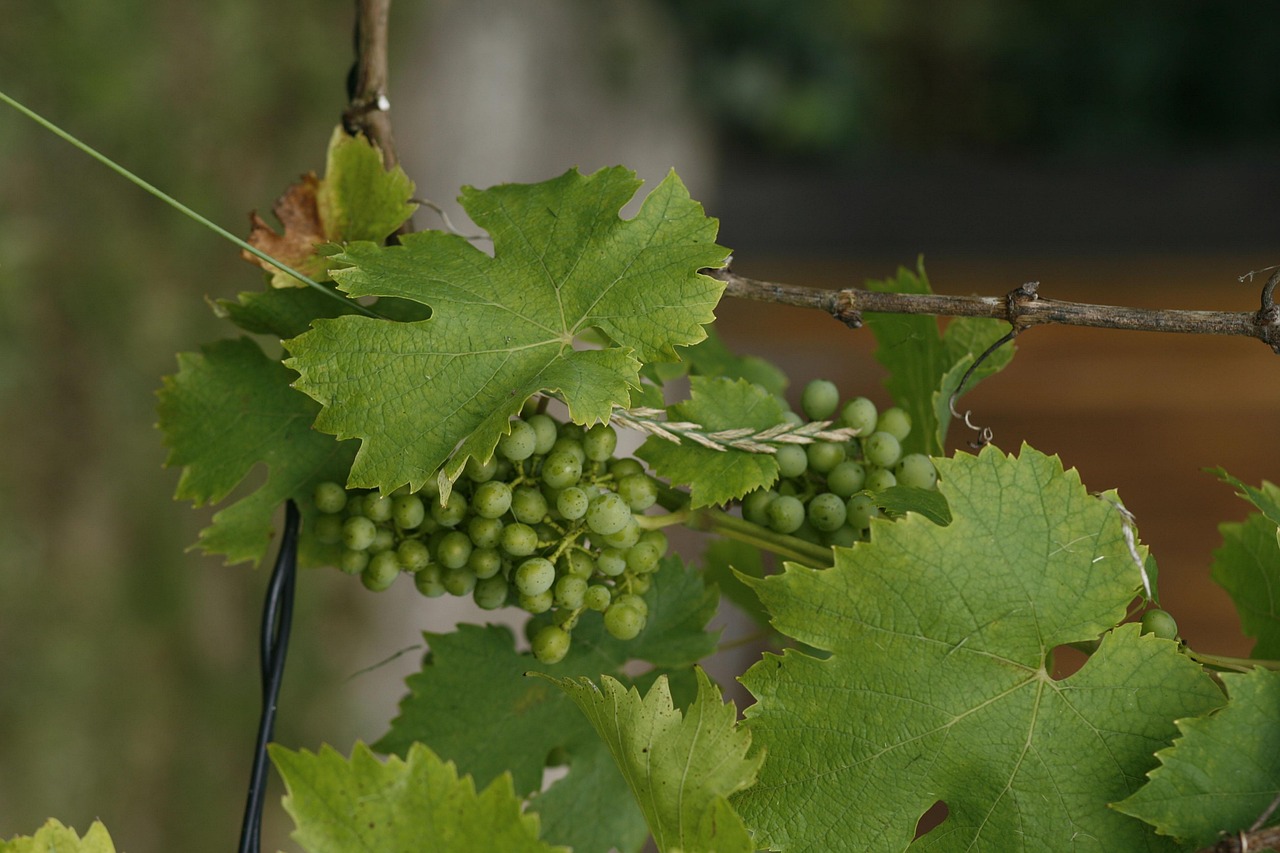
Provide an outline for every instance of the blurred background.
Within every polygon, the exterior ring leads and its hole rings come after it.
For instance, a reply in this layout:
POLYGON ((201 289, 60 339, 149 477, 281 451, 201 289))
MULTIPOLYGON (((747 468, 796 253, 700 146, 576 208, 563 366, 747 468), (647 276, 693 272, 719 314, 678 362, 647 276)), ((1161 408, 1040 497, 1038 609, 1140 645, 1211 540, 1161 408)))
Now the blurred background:
MULTIPOLYGON (((744 0, 402 0, 393 7, 392 108, 402 161, 423 196, 449 206, 460 185, 547 179, 571 166, 629 165, 653 182, 674 166, 715 217, 741 274, 821 287, 854 286, 923 260, 937 291, 997 295, 1031 279, 1051 298, 1155 307, 1255 310, 1261 282, 1238 277, 1280 261, 1280 84, 1271 55, 1280 33, 1280 7, 1270 3, 1103 2, 744 0)), ((0 740, 0 838, 33 831, 50 814, 82 830, 100 816, 125 852, 230 850, 236 841, 258 709, 256 629, 267 573, 185 552, 211 513, 171 502, 178 472, 164 470, 153 395, 176 353, 234 331, 213 318, 204 301, 260 287, 260 275, 231 248, 10 111, 0 111, 0 740)), ((322 168, 326 141, 344 106, 353 13, 349 0, 196 3, 0 0, 0 87, 215 220, 238 231, 303 171, 322 168)), ((1280 361, 1257 341, 1038 327, 1022 337, 1014 365, 965 399, 1006 450, 1026 441, 1063 457, 1092 489, 1118 488, 1160 562, 1162 596, 1194 647, 1224 654, 1248 654, 1228 598, 1207 580, 1219 521, 1244 517, 1246 506, 1199 469, 1220 464, 1247 481, 1280 480, 1280 361)), ((403 587, 377 597, 331 571, 303 576, 277 740, 296 747, 380 737, 421 649, 364 672, 458 617, 403 587)), ((800 310, 726 301, 720 321, 730 343, 784 363, 798 388, 816 376, 885 402, 870 335, 800 310)), ((264 848, 292 850, 283 813, 273 806, 264 848)))

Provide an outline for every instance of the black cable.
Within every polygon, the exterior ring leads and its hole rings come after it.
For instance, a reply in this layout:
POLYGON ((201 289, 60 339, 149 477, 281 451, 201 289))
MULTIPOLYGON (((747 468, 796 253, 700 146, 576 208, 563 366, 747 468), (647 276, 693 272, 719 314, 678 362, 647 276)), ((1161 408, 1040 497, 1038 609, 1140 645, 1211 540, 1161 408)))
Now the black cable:
POLYGON ((240 840, 239 853, 260 853, 261 823, 265 796, 267 769, 267 746, 271 739, 284 668, 290 629, 296 581, 299 511, 291 499, 286 504, 285 528, 266 595, 260 637, 260 659, 262 678, 263 704, 259 725, 246 807, 240 840))

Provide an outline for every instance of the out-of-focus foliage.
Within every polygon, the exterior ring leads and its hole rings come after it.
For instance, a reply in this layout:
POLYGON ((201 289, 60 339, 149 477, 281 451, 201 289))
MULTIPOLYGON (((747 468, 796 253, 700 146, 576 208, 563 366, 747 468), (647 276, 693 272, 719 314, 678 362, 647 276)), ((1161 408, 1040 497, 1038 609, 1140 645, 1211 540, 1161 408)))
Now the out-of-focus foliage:
POLYGON ((1014 0, 858 0, 811 0, 662 0, 687 36, 695 62, 697 89, 737 144, 794 154, 846 154, 867 150, 1026 149, 1052 153, 1237 146, 1259 136, 1274 135, 1280 122, 1280 79, 1269 68, 1270 47, 1280 35, 1280 6, 1259 2, 1208 4, 1184 0, 1130 3, 1078 2, 1025 3, 1014 0))

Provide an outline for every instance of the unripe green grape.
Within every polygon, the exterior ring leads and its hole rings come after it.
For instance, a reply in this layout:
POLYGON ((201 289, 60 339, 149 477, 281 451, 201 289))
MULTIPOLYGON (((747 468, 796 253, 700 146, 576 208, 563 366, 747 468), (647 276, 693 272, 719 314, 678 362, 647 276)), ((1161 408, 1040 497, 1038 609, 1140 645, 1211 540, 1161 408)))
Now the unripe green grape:
POLYGON ((344 519, 337 515, 319 515, 313 523, 313 535, 317 541, 326 544, 335 544, 343 540, 343 533, 344 519))
POLYGON ((455 490, 450 493, 447 503, 442 505, 437 501, 432 502, 431 515, 436 523, 443 527, 452 528, 461 523, 468 513, 468 501, 459 491, 455 490))
POLYGON ((892 471, 882 468, 873 468, 868 473, 865 481, 864 488, 869 491, 874 492, 879 492, 898 484, 896 478, 892 471))
POLYGON ((806 446, 806 451, 809 468, 818 473, 826 474, 846 459, 846 449, 843 443, 816 441, 806 446))
POLYGON ((558 579, 555 583, 553 591, 554 602, 556 606, 572 609, 576 609, 583 606, 585 594, 588 588, 588 583, 585 578, 574 575, 566 575, 558 579))
POLYGON ((571 644, 571 637, 568 631, 557 625, 547 625, 540 628, 531 640, 531 649, 534 656, 540 663, 548 665, 557 663, 564 659, 568 652, 571 644))
POLYGON ((584 490, 575 486, 571 486, 562 490, 557 496, 555 505, 558 513, 567 520, 578 520, 584 516, 589 506, 589 499, 584 490))
POLYGON ((640 543, 647 543, 652 545, 656 549, 659 559, 667 554, 669 547, 668 537, 660 530, 647 530, 641 533, 640 543))
POLYGON ((752 523, 762 526, 767 526, 768 522, 767 510, 769 505, 778 497, 778 493, 772 490, 758 489, 745 496, 742 501, 743 518, 752 523))
POLYGON ((419 539, 404 539, 396 549, 396 554, 403 568, 410 572, 416 572, 421 570, 431 563, 430 548, 419 539))
POLYGON ((866 469, 862 463, 852 460, 847 460, 840 463, 828 472, 826 480, 829 491, 846 499, 862 489, 866 478, 866 469))
POLYGON ((643 630, 646 620, 646 616, 634 607, 613 603, 604 611, 604 625, 609 634, 619 640, 626 641, 634 639, 643 630))
POLYGON ((513 576, 513 583, 516 589, 521 595, 536 596, 547 590, 551 589, 556 579, 556 573, 553 564, 544 558, 540 557, 532 557, 525 560, 517 567, 513 576))
POLYGON ((882 516, 882 513, 870 496, 859 494, 851 497, 846 504, 847 520, 850 525, 860 530, 866 530, 870 525, 870 519, 882 516))
POLYGON ((614 605, 621 606, 633 607, 645 617, 649 616, 649 607, 647 601, 639 595, 632 593, 625 593, 614 597, 614 605))
POLYGON ((617 532, 599 537, 605 545, 624 550, 632 547, 638 543, 642 531, 634 517, 630 517, 624 527, 617 532))
POLYGON ((797 497, 782 495, 770 503, 766 511, 767 523, 770 528, 780 533, 789 534, 799 529, 805 518, 805 508, 803 504, 797 497))
POLYGON ((368 549, 374 542, 377 535, 378 529, 374 522, 363 516, 352 516, 345 520, 342 531, 342 539, 347 548, 356 551, 363 551, 368 549))
POLYGON ((468 520, 466 530, 469 537, 476 548, 495 548, 499 546, 504 525, 501 520, 494 518, 487 518, 477 515, 468 520))
POLYGON ((495 576, 501 571, 503 562, 501 555, 495 548, 489 547, 474 548, 467 562, 467 568, 480 579, 487 579, 495 576))
POLYGON ((509 594, 509 588, 507 580, 499 576, 492 576, 482 579, 478 579, 472 593, 474 603, 483 610, 495 610, 506 606, 509 594))
POLYGON ((561 573, 585 579, 595 574, 595 561, 592 556, 576 548, 561 554, 561 573))
POLYGON ((445 594, 446 590, 442 582, 443 569, 437 564, 431 564, 413 575, 415 587, 422 595, 431 598, 436 598, 445 594))
POLYGON ((548 510, 547 501, 538 489, 526 486, 515 488, 512 493, 510 511, 518 522, 531 525, 539 523, 546 517, 548 510))
POLYGON ((511 506, 512 498, 512 490, 507 483, 496 480, 491 480, 477 486, 473 492, 469 504, 472 511, 480 517, 491 519, 497 519, 504 515, 511 506))
POLYGON ((632 592, 638 595, 642 595, 650 590, 654 574, 633 575, 629 580, 630 588, 632 592))
POLYGON ((608 424, 596 424, 587 430, 583 438, 582 445, 587 459, 597 462, 604 462, 612 456, 616 448, 617 442, 617 435, 614 429, 608 424))
POLYGON ((824 537, 825 544, 829 546, 847 547, 851 547, 862 540, 862 531, 846 523, 836 530, 826 534, 824 537))
POLYGON ((620 495, 612 492, 607 492, 592 500, 585 516, 586 524, 592 532, 603 536, 623 530, 632 518, 632 511, 620 495))
POLYGON ((777 484, 777 495, 799 496, 802 490, 803 484, 799 484, 795 481, 791 480, 779 480, 777 484))
POLYGON ((563 489, 577 484, 581 478, 582 472, 582 461, 571 453, 554 451, 544 460, 540 475, 542 482, 553 488, 563 489))
POLYGON ((313 494, 313 502, 320 513, 332 514, 341 513, 347 503, 348 495, 344 487, 335 482, 327 481, 316 484, 313 494))
POLYGON ((910 415, 904 410, 898 407, 892 407, 881 412, 877 421, 876 432, 886 432, 892 435, 901 443, 910 433, 912 425, 910 415))
MULTIPOLYGON (((783 414, 783 422, 793 426, 799 426, 804 424, 804 418, 799 414, 793 411, 785 410, 783 414)), ((785 408, 786 404, 785 401, 779 400, 779 401, 785 408)))
POLYGON ((364 571, 368 564, 370 559, 369 553, 364 550, 360 550, 344 549, 339 558, 339 569, 345 573, 352 575, 357 575, 364 571))
POLYGON ((392 502, 392 517, 396 526, 403 530, 410 530, 418 528, 425 521, 426 511, 423 502, 417 495, 410 494, 393 497, 392 502))
POLYGON ((393 499, 388 496, 372 493, 365 498, 363 509, 364 516, 370 520, 377 523, 385 522, 391 519, 394 507, 393 499))
POLYGON ((537 595, 529 596, 522 594, 518 596, 518 606, 525 611, 536 615, 550 610, 553 605, 553 594, 549 589, 537 595))
POLYGON ((532 527, 522 523, 514 523, 504 527, 501 536, 501 549, 513 557, 527 556, 534 553, 538 545, 538 536, 532 527))
POLYGON ((494 478, 498 469, 498 460, 492 456, 482 463, 475 456, 469 457, 464 467, 464 474, 471 482, 478 483, 486 482, 494 478))
POLYGON ((371 591, 382 591, 388 589, 394 582, 401 572, 402 568, 394 551, 389 550, 375 554, 361 574, 361 579, 364 586, 371 591))
POLYGON ((644 465, 636 459, 629 457, 611 460, 608 466, 608 472, 616 481, 620 481, 625 477, 635 474, 640 474, 644 473, 644 465))
POLYGON ((367 550, 371 554, 375 554, 391 550, 395 547, 396 542, 394 533, 388 528, 384 527, 378 527, 374 540, 367 550))
POLYGON ((835 384, 827 380, 815 379, 808 383, 803 390, 801 400, 801 407, 807 417, 811 420, 816 421, 829 419, 835 412, 839 404, 839 392, 835 384))
POLYGON ((573 457, 580 466, 586 462, 586 455, 580 439, 571 437, 565 434, 563 426, 562 432, 550 451, 547 455, 547 459, 562 453, 573 457))
POLYGON ((535 455, 546 455, 554 445, 559 433, 559 429, 554 419, 545 414, 539 413, 527 417, 525 422, 535 430, 535 455))
POLYGON ((622 575, 627 569, 626 553, 618 548, 606 548, 596 557, 596 569, 603 575, 610 577, 616 577, 622 575))
POLYGON ((534 454, 537 444, 537 434, 533 426, 523 420, 516 419, 510 422, 510 432, 500 437, 496 448, 498 453, 504 458, 513 462, 518 462, 528 458, 534 454))
POLYGON ((1141 634, 1154 634, 1157 638, 1175 641, 1178 637, 1178 627, 1175 618, 1165 610, 1154 608, 1145 612, 1141 618, 1141 634))
POLYGON ((809 523, 817 530, 823 532, 833 532, 845 524, 847 512, 845 501, 837 495, 829 492, 825 492, 815 496, 808 505, 806 513, 809 523))
POLYGON ((442 573, 441 582, 446 591, 452 595, 459 597, 471 595, 478 581, 475 575, 466 568, 447 569, 442 573))
POLYGON ((612 594, 610 588, 602 584, 589 585, 584 595, 584 606, 592 610, 602 612, 608 608, 612 599, 612 594))
POLYGON ((866 436, 875 431, 878 418, 877 408, 872 401, 864 397, 858 397, 845 405, 840 417, 841 425, 857 430, 859 436, 866 436))
POLYGON ((629 474, 617 481, 617 492, 626 502, 633 512, 642 512, 655 504, 658 496, 658 487, 655 481, 646 474, 629 474))
POLYGON ((469 537, 461 531, 450 531, 441 538, 436 553, 436 560, 447 569, 461 569, 465 567, 473 550, 473 545, 469 537))
POLYGON ((655 546, 643 542, 639 542, 626 551, 626 560, 627 568, 632 572, 638 574, 645 574, 657 570, 660 556, 655 546))
POLYGON ((905 455, 899 462, 895 470, 895 474, 898 484, 930 490, 936 489, 938 477, 936 469, 930 458, 924 454, 915 453, 905 455))
POLYGON ((872 465, 882 468, 890 468, 898 462, 902 455, 900 442, 895 435, 884 431, 877 431, 866 438, 863 443, 863 451, 866 461, 872 465))
POLYGON ((786 478, 800 478, 808 469, 808 457, 804 446, 792 444, 780 446, 774 456, 775 460, 778 466, 780 476, 786 478))

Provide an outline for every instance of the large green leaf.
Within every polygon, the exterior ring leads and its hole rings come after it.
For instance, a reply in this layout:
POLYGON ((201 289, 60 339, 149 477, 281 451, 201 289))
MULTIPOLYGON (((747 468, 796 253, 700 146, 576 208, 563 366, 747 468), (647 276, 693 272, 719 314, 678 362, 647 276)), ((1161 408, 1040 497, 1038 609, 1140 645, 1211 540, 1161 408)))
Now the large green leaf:
MULTIPOLYGON (((1247 674, 1224 673, 1220 676, 1230 695, 1229 703, 1209 715, 1178 720, 1180 735, 1172 746, 1156 753, 1161 765, 1149 773, 1149 782, 1130 797, 1114 805, 1116 809, 1152 824, 1160 832, 1197 847, 1209 847, 1225 837, 1250 828, 1280 793, 1280 673, 1259 668, 1247 674)), ((1275 813, 1263 825, 1280 824, 1280 813, 1275 813)))
POLYGON ((463 190, 462 206, 494 238, 492 258, 457 235, 429 231, 405 236, 400 247, 354 244, 335 259, 349 267, 332 272, 341 288, 353 296, 392 296, 431 306, 431 319, 406 323, 352 316, 317 321, 312 330, 288 342, 289 364, 302 375, 295 385, 324 405, 316 427, 345 438, 362 439, 349 484, 390 490, 406 482, 417 489, 443 466, 447 478, 455 479, 469 457, 486 459, 527 397, 539 392, 559 392, 574 421, 586 424, 607 420, 614 405, 628 405, 642 361, 675 360, 675 348, 701 341, 724 286, 698 270, 722 265, 728 253, 714 243, 716 227, 672 173, 645 200, 636 218, 624 221, 616 214, 640 186, 632 173, 614 167, 584 177, 575 170, 546 183, 463 190), (613 342, 602 349, 575 350, 575 339, 594 328, 613 342))
POLYGON ((764 755, 747 758, 751 735, 735 727, 736 711, 732 703, 723 704, 718 690, 699 668, 697 672, 698 696, 684 714, 674 706, 665 676, 658 679, 645 697, 608 676, 601 677, 599 687, 589 678, 548 678, 574 700, 611 752, 644 816, 659 851, 750 853, 756 849, 742 823, 728 803, 727 796, 751 786, 764 755))
POLYGON ((298 827, 292 836, 310 853, 351 853, 358 850, 385 853, 436 850, 457 853, 570 853, 564 848, 553 847, 538 840, 539 822, 535 814, 522 811, 522 800, 513 793, 510 776, 500 776, 478 793, 472 778, 459 777, 453 764, 442 761, 423 745, 414 745, 405 760, 395 757, 381 762, 364 744, 357 744, 349 761, 327 745, 317 755, 304 750, 296 752, 272 744, 270 754, 288 789, 283 803, 298 827))
MULTIPOLYGON (((1223 544, 1215 550, 1211 577, 1227 591, 1236 605, 1244 633, 1258 638, 1251 655, 1260 658, 1274 658, 1280 656, 1280 544, 1277 540, 1277 523, 1262 513, 1251 513, 1244 522, 1219 524, 1223 544)), ((1280 499, 1280 489, 1265 481, 1259 493, 1262 504, 1280 499)))
POLYGON ((55 819, 50 819, 32 836, 19 836, 7 841, 0 841, 0 853, 115 853, 115 847, 104 825, 96 820, 82 838, 72 829, 65 826, 55 819))
MULTIPOLYGON (((740 498, 752 490, 772 485, 778 477, 778 465, 772 454, 733 449, 712 449, 687 438, 678 443, 651 435, 635 454, 650 463, 656 473, 674 483, 690 485, 690 501, 693 508, 722 505, 740 498)), ((668 420, 699 424, 708 433, 739 428, 763 430, 783 422, 783 409, 777 397, 743 380, 692 376, 690 400, 670 406, 668 420)))
POLYGON ((1075 472, 1026 446, 1016 458, 988 446, 980 455, 936 460, 954 520, 943 528, 914 513, 894 522, 876 520, 870 542, 836 550, 836 565, 825 571, 789 565, 783 574, 754 582, 779 631, 830 654, 826 660, 795 652, 764 658, 742 680, 759 701, 745 712, 756 742, 768 752, 759 782, 736 801, 761 846, 796 851, 941 850, 1167 850, 1142 823, 1118 814, 1107 805, 1135 791, 1158 749, 1172 740, 1175 718, 1206 711, 1223 700, 1214 683, 1171 642, 1140 635, 1134 624, 1111 631, 1081 671, 1061 681, 1051 677, 1054 647, 1096 637, 1119 622, 1141 584, 1114 506, 1087 493, 1075 472), (939 799, 950 809, 946 822, 913 843, 917 819, 939 799))
MULTIPOLYGON (((287 498, 300 502, 305 522, 315 514, 309 498, 317 482, 342 479, 350 465, 355 443, 340 443, 310 427, 319 407, 304 395, 288 387, 294 373, 266 356, 251 339, 222 340, 205 346, 200 353, 179 354, 179 373, 165 378, 158 394, 159 423, 170 451, 165 464, 183 467, 175 497, 201 504, 222 502, 259 463, 267 466, 268 475, 261 487, 215 514, 212 525, 201 532, 199 545, 205 552, 225 555, 228 563, 260 560, 271 542, 274 513, 287 498)), ((333 555, 306 538, 303 562, 330 562, 333 555)))

